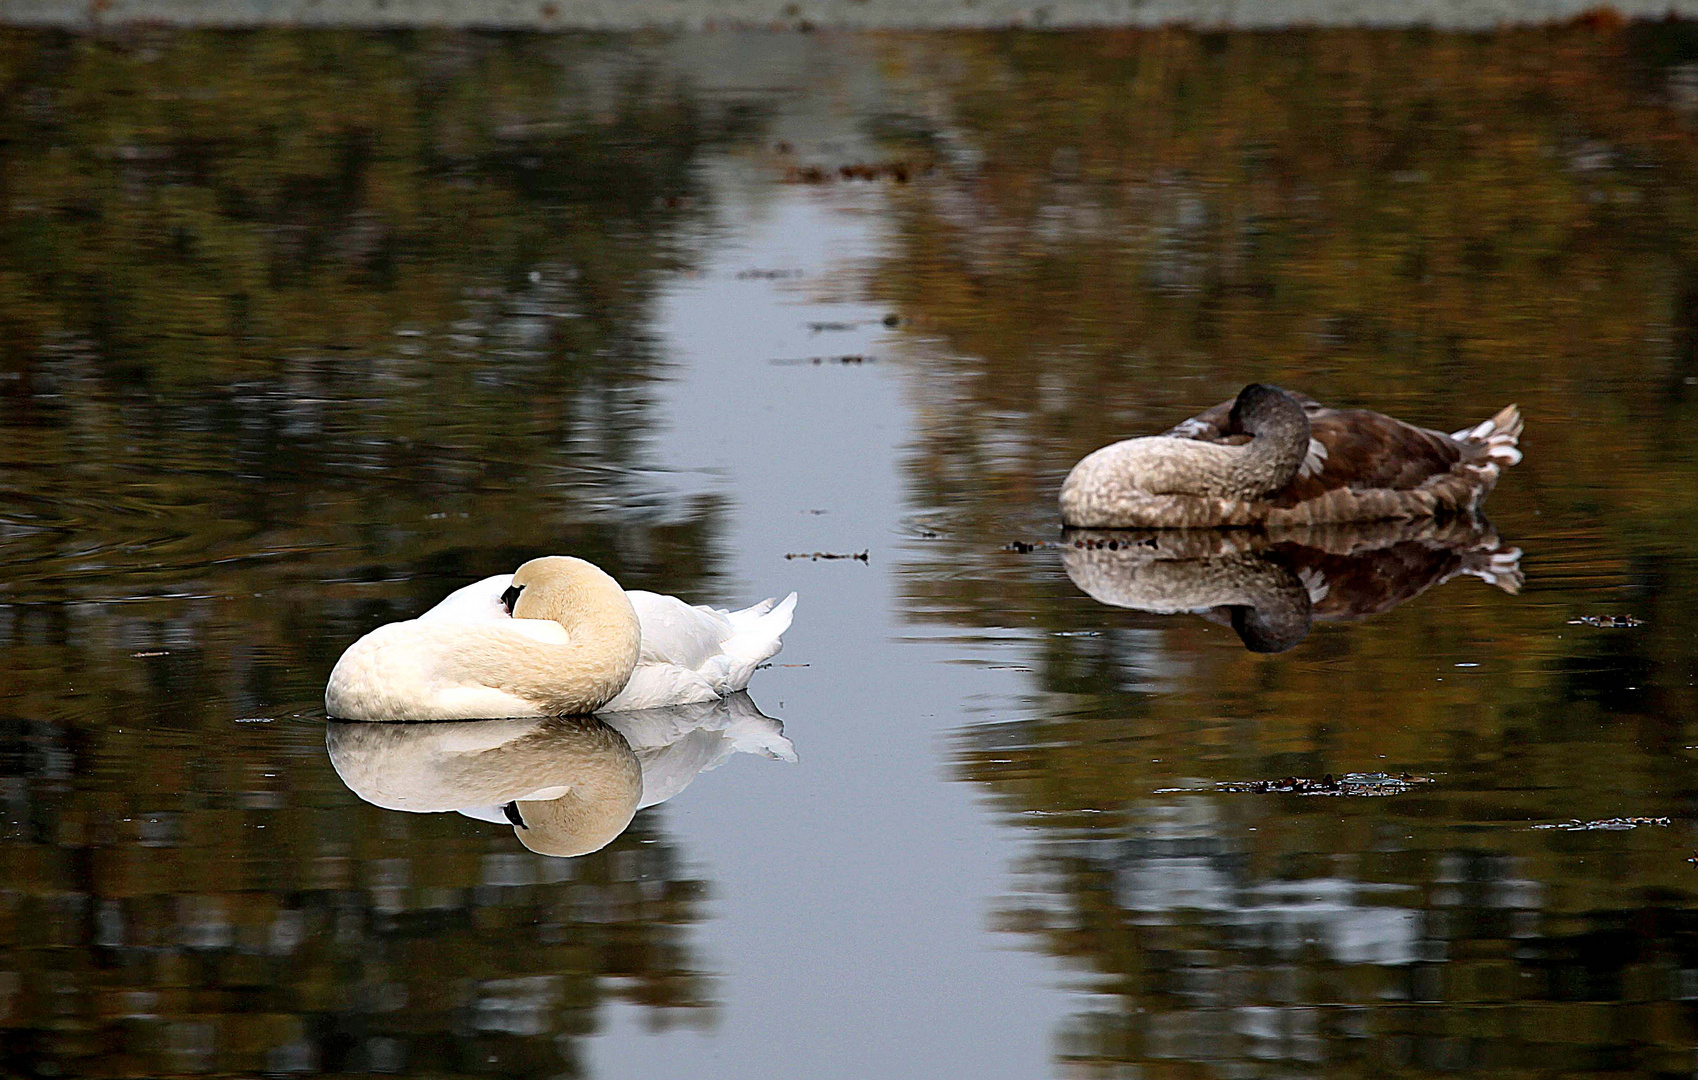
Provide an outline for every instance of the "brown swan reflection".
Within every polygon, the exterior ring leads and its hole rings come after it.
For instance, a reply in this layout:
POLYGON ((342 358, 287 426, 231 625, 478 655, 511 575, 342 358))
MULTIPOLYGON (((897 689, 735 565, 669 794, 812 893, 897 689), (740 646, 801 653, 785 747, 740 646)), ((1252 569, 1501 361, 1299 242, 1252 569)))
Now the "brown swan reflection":
POLYGON ((385 809, 422 813, 454 811, 482 820, 511 825, 524 847, 546 856, 579 856, 602 848, 620 835, 638 810, 674 797, 698 775, 741 751, 794 762, 796 756, 779 720, 763 715, 744 691, 711 702, 593 716, 399 723, 330 721, 325 738, 333 767, 354 795, 385 809))
POLYGON ((1288 651, 1304 639, 1314 621, 1351 621, 1384 612, 1459 574, 1473 575, 1513 595, 1521 589, 1520 550, 1506 545, 1484 520, 1459 518, 1442 521, 1429 520, 1304 527, 1258 533, 1211 530, 1069 530, 1063 535, 1063 562, 1070 579, 1084 592, 1104 604, 1165 614, 1190 612, 1232 627, 1249 650, 1270 653, 1288 651))

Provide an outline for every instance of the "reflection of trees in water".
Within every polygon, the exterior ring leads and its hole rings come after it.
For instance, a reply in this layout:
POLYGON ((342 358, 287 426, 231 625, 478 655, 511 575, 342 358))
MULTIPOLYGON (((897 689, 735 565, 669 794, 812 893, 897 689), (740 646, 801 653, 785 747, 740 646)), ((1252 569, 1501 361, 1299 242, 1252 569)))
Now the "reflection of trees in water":
MULTIPOLYGON (((1265 1075, 1301 1067, 1328 1075, 1523 1070, 1532 1075, 1615 1070, 1647 1074, 1688 1068, 1698 980, 1690 869, 1680 857, 1690 841, 1681 823, 1631 832, 1529 830, 1525 822, 1566 816, 1574 804, 1514 761, 1524 735, 1453 767, 1417 795, 1380 799, 1151 793, 1195 775, 1263 765, 1303 771, 1327 762, 1324 738, 1306 747, 1259 731, 1259 724, 1199 721, 1189 731, 1108 718, 987 725, 962 733, 958 758, 963 776, 988 785, 1023 822, 1042 831, 997 921, 1084 973, 1097 1002, 1059 1032, 1058 1056, 1088 1075, 1121 1075, 1128 1066, 1192 1063, 1208 1076, 1265 1075)), ((1613 772, 1639 754, 1630 731, 1599 744, 1580 734, 1521 755, 1573 759, 1595 754, 1613 772)), ((1654 780, 1685 790, 1672 765, 1654 780)), ((1477 736, 1464 728, 1448 736, 1459 743, 1477 736)))
MULTIPOLYGON (((510 568, 538 551, 576 550, 632 583, 686 590, 709 574, 717 503, 674 498, 640 471, 649 389, 662 363, 642 328, 657 281, 690 258, 684 231, 702 215, 692 161, 735 122, 705 109, 633 53, 577 38, 463 34, 143 33, 108 39, 8 30, 0 40, 15 89, 0 105, 0 168, 11 203, 0 245, 9 298, 0 446, 14 469, 4 553, 12 570, 0 637, 47 651, 102 639, 113 652, 172 650, 160 677, 210 691, 276 701, 281 687, 228 684, 283 679, 288 700, 307 700, 335 655, 322 653, 376 622, 414 612, 466 578, 510 568), (243 650, 203 651, 205 627, 243 625, 243 650), (187 673, 245 651, 293 661, 187 673), (122 609, 111 601, 167 597, 122 609)), ((109 691, 126 699, 135 681, 128 672, 109 691)))
POLYGON ((12 1071, 109 1072, 394 1070, 541 1076, 576 1071, 574 1046, 608 995, 656 1007, 655 1024, 708 1002, 683 937, 703 885, 686 879, 652 812, 608 850, 566 863, 516 852, 509 830, 469 821, 387 814, 354 802, 325 764, 321 731, 285 728, 287 713, 315 709, 339 649, 376 623, 417 614, 452 587, 543 552, 573 551, 632 584, 691 594, 713 578, 720 501, 675 495, 643 468, 650 387, 664 363, 643 327, 660 278, 689 264, 688 232, 703 218, 694 161, 739 122, 703 106, 628 48, 579 38, 433 33, 133 33, 107 38, 0 30, 0 182, 8 201, 0 221, 0 451, 9 463, 0 636, 7 653, 0 744, 7 886, 0 1046, 12 1071))
POLYGON ((11 1072, 72 1074, 218 1072, 404 1072, 450 1075, 550 1076, 579 1073, 574 1038, 595 1031, 600 1002, 613 998, 651 1007, 655 1025, 703 1022, 709 989, 692 967, 684 932, 697 918, 706 883, 689 879, 652 813, 604 851, 574 861, 543 858, 519 849, 508 831, 450 816, 391 814, 357 803, 315 759, 323 755, 318 725, 280 726, 209 747, 199 731, 54 730, 49 724, 5 725, 3 950, 6 970, 0 1013, 0 1058, 11 1072))
POLYGON ((1527 823, 1689 811, 1694 727, 1692 505, 1691 273, 1695 249, 1690 26, 1670 25, 1454 35, 1355 32, 1207 35, 1180 32, 986 36, 908 48, 911 77, 932 93, 940 170, 895 196, 899 230, 874 285, 915 329, 910 385, 921 430, 907 465, 911 499, 937 537, 915 546, 903 581, 912 617, 972 626, 1030 626, 1034 721, 969 728, 958 753, 961 775, 985 786, 1036 836, 1032 862, 1004 922, 1093 973, 1102 1006, 1063 1033, 1062 1057, 1090 1073, 1193 1062, 1211 1074, 1690 1069, 1694 891, 1686 826, 1619 832, 1529 831, 1527 823), (1529 416, 1528 454, 1487 506, 1506 538, 1527 547, 1528 595, 1511 599, 1472 582, 1451 583, 1353 627, 1317 626, 1287 661, 1251 658, 1218 626, 1102 608, 1072 588, 1051 555, 1000 550, 1055 528, 1054 491, 1079 455, 1124 435, 1159 431, 1256 377, 1450 429, 1518 400, 1529 416), (1207 781, 1390 767, 1439 775, 1415 793, 1383 800, 1152 793, 1207 781), (1645 617, 1644 632, 1579 632, 1565 618, 1619 608, 1645 617))

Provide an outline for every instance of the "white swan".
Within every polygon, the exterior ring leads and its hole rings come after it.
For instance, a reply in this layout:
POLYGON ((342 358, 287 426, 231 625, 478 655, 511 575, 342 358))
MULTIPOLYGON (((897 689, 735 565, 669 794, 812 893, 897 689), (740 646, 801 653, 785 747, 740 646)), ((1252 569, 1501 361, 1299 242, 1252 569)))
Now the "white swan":
MULTIPOLYGON (((633 589, 625 593, 637 615, 641 630, 641 650, 634 672, 622 691, 596 711, 613 712, 658 708, 715 700, 746 688, 756 667, 782 650, 781 636, 792 622, 797 596, 793 591, 782 600, 768 599, 738 612, 687 604, 678 598, 633 589)), ((416 621, 508 625, 524 621, 525 587, 514 575, 495 575, 454 591, 416 621)), ((550 633, 545 623, 540 632, 550 633)))
POLYGON ((561 717, 412 724, 329 723, 326 740, 333 768, 359 798, 386 809, 421 813, 451 811, 498 824, 511 824, 524 846, 546 855, 576 855, 595 850, 621 834, 637 810, 672 798, 701 772, 715 768, 734 753, 743 752, 794 762, 797 757, 780 721, 762 714, 745 692, 724 699, 672 708, 611 714, 605 717, 561 717))
POLYGON ((383 625, 351 644, 334 667, 325 693, 326 711, 333 718, 360 720, 437 720, 590 713, 608 704, 628 683, 640 653, 641 632, 635 610, 616 581, 594 565, 576 558, 554 556, 528 561, 514 574, 512 587, 522 595, 515 618, 496 620, 417 619, 383 625))
POLYGON ((635 710, 714 700, 745 688, 756 667, 782 649, 781 635, 791 624, 797 594, 734 612, 691 606, 675 598, 642 591, 623 592, 612 578, 584 560, 549 556, 526 563, 513 575, 496 575, 455 591, 419 618, 381 626, 350 646, 333 670, 325 697, 330 717, 359 720, 447 720, 635 710), (635 645, 626 635, 635 628, 635 645))

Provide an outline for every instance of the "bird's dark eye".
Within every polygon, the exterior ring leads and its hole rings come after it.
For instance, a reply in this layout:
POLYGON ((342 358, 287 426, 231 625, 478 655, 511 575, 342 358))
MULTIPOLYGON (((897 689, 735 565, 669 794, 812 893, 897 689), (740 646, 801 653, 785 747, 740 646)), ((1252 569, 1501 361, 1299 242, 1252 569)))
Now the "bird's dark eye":
POLYGON ((505 816, 516 828, 528 830, 528 826, 523 820, 516 801, 511 801, 502 807, 505 816))
POLYGON ((518 597, 525 587, 524 585, 511 585, 501 594, 501 602, 507 613, 512 616, 518 597))

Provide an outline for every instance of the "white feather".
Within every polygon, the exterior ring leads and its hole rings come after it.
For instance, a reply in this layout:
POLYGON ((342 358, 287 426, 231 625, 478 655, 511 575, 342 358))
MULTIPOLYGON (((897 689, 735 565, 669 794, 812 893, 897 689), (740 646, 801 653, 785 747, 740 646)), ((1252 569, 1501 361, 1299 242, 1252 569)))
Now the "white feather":
POLYGON ((1299 476, 1310 477, 1318 474, 1324 469, 1328 456, 1327 448, 1318 440, 1310 438, 1305 458, 1299 468, 1299 476))

